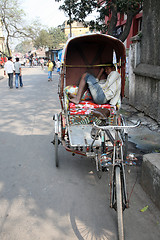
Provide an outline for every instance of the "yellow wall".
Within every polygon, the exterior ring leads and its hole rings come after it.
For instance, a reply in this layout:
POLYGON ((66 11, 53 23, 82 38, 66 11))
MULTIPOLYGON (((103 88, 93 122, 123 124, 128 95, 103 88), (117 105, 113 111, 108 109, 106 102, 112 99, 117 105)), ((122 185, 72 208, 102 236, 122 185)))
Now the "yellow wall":
POLYGON ((2 23, 0 18, 0 51, 4 52, 5 46, 5 39, 3 35, 2 27, 2 23))
MULTIPOLYGON (((73 22, 75 23, 72 23, 72 37, 75 36, 81 35, 89 32, 89 27, 84 27, 82 23, 77 22, 73 22)), ((66 21, 65 23, 65 35, 68 37, 70 37, 70 29, 69 24, 68 26, 66 21)))

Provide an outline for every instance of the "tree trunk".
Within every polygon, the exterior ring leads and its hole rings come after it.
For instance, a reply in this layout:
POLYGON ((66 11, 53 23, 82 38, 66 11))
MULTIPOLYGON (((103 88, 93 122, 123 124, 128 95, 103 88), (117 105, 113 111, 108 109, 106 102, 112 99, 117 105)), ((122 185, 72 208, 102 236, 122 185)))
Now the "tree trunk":
POLYGON ((112 14, 111 19, 108 29, 108 34, 113 36, 114 35, 114 31, 116 27, 117 21, 117 1, 115 0, 113 0, 112 7, 111 8, 112 12, 111 10, 112 14))
POLYGON ((72 36, 72 25, 71 12, 71 3, 69 2, 70 3, 69 12, 69 19, 70 33, 70 39, 72 36))
POLYGON ((131 28, 132 22, 134 15, 132 13, 128 13, 127 15, 127 19, 124 30, 123 31, 120 35, 119 38, 123 43, 127 38, 129 34, 131 28))
POLYGON ((71 15, 69 16, 69 20, 70 32, 70 37, 72 37, 72 26, 71 19, 71 15))
POLYGON ((11 57, 11 51, 9 45, 9 37, 7 35, 6 44, 6 45, 8 52, 9 57, 11 57))

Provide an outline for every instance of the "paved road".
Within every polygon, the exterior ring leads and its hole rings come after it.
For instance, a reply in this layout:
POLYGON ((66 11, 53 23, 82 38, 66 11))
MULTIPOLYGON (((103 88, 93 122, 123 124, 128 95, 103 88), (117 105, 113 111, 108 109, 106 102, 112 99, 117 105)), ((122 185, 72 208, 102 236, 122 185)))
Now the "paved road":
MULTIPOLYGON (((8 90, 6 78, 0 81, 0 240, 7 240, 101 240, 117 240, 116 212, 109 208, 109 187, 108 174, 103 174, 102 179, 98 179, 95 169, 94 163, 90 160, 79 156, 73 156, 60 146, 60 168, 56 169, 54 162, 54 148, 51 142, 53 138, 53 124, 52 117, 54 113, 59 112, 59 103, 57 93, 58 74, 54 73, 54 81, 50 82, 47 81, 47 72, 38 67, 23 69, 23 76, 24 88, 8 90)), ((124 214, 126 240, 160 240, 160 211, 158 211, 144 192, 139 184, 140 178, 140 169, 138 166, 137 171, 135 167, 131 172, 128 184, 130 188, 135 182, 137 175, 137 181, 130 202, 130 208, 126 210, 124 214), (150 207, 144 212, 139 211, 146 206, 150 207)))

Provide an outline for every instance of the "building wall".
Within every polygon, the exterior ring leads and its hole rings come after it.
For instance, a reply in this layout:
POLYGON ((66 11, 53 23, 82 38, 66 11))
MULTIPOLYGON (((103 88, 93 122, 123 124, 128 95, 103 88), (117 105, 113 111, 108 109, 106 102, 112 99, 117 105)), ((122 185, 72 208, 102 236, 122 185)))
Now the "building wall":
POLYGON ((160 123, 160 73, 160 66, 153 66, 148 64, 144 64, 140 63, 134 71, 135 75, 135 96, 134 103, 135 107, 146 114, 154 119, 159 123, 160 123))
POLYGON ((4 39, 2 28, 2 23, 0 18, 0 51, 4 52, 5 50, 5 37, 4 39))
POLYGON ((140 63, 134 70, 135 76, 135 91, 134 106, 160 123, 160 65, 160 9, 160 0, 144 0, 143 15, 142 30, 141 49, 140 56, 141 54, 140 63))
POLYGON ((50 60, 52 61, 57 61, 58 58, 61 62, 62 53, 62 49, 58 49, 56 50, 49 50, 45 52, 46 56, 46 58, 52 59, 50 60))
POLYGON ((141 12, 135 16, 132 22, 131 28, 128 36, 126 42, 126 48, 129 48, 131 43, 132 43, 132 42, 131 38, 136 35, 141 31, 142 21, 142 12, 141 12))
MULTIPOLYGON (((75 23, 72 23, 72 37, 81 35, 89 32, 89 27, 84 27, 82 23, 77 22, 73 22, 75 23)), ((65 34, 69 39, 70 35, 70 27, 71 26, 67 25, 67 20, 65 23, 65 34)))
POLYGON ((145 0, 144 5, 144 12, 143 31, 141 43, 141 62, 153 65, 159 65, 160 67, 160 1, 158 0, 145 0))
MULTIPOLYGON (((137 41, 135 41, 130 45, 129 52, 129 62, 128 66, 129 78, 128 76, 129 84, 129 94, 127 96, 129 99, 129 103, 132 105, 136 104, 135 103, 136 95, 135 97, 136 92, 135 79, 135 75, 134 70, 140 62, 140 43, 137 39, 137 41)), ((125 95, 126 97, 126 93, 125 91, 125 95)))
POLYGON ((4 52, 5 50, 5 42, 4 44, 5 38, 4 37, 0 37, 0 51, 4 52))

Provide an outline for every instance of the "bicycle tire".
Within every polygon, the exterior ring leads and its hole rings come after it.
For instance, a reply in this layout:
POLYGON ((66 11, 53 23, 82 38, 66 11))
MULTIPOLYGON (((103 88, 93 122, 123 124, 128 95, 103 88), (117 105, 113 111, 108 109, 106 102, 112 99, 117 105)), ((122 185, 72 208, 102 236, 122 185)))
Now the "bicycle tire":
POLYGON ((59 163, 58 154, 58 134, 55 133, 54 141, 55 145, 55 155, 54 153, 55 159, 55 163, 56 167, 59 167, 59 163))
POLYGON ((123 155, 124 159, 125 160, 126 160, 128 152, 128 134, 125 134, 124 145, 123 149, 124 147, 124 157, 123 155))
MULTIPOLYGON (((125 161, 127 156, 128 150, 128 133, 123 130, 120 130, 121 139, 123 143, 123 149, 124 155, 123 153, 123 158, 125 161)), ((119 119, 118 124, 118 125, 125 126, 127 125, 125 119, 122 115, 120 115, 118 121, 119 119)))
POLYGON ((119 240, 124 240, 124 236, 123 219, 123 214, 122 197, 122 191, 121 180, 120 167, 118 166, 116 166, 115 170, 116 186, 116 205, 117 215, 118 231, 119 240))

